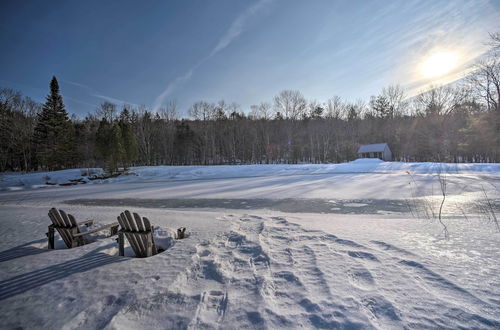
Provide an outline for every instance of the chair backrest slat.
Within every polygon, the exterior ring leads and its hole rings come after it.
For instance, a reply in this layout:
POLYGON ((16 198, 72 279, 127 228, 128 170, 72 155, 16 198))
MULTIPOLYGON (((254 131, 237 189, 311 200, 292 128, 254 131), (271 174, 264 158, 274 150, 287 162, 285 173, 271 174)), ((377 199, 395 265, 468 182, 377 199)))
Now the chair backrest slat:
POLYGON ((126 219, 128 221, 129 227, 130 227, 132 231, 138 231, 138 229, 132 216, 130 212, 130 211, 127 210, 123 213, 125 213, 126 219))
POLYGON ((138 231, 145 231, 145 230, 142 219, 141 218, 138 214, 134 212, 133 215, 135 220, 136 226, 137 224, 138 231))
POLYGON ((65 227, 69 228, 73 226, 72 225, 67 217, 66 213, 65 212, 61 210, 55 209, 55 214, 58 219, 63 223, 65 227))
POLYGON ((69 228, 76 228, 76 233, 80 233, 80 231, 77 223, 76 220, 73 215, 69 214, 62 210, 59 210, 60 213, 62 217, 68 225, 69 228))
POLYGON ((53 214, 52 209, 51 209, 48 214, 48 215, 54 226, 61 226, 58 221, 56 217, 53 214))
MULTIPOLYGON (((134 217, 134 219, 132 215, 129 211, 127 217, 128 218, 132 228, 134 228, 134 231, 138 232, 142 232, 144 231, 139 228, 143 227, 142 225, 142 221, 140 217, 135 218, 135 212, 134 217)), ((140 256, 144 256, 146 252, 146 246, 144 239, 144 235, 134 235, 138 244, 138 248, 140 251, 140 256)))
POLYGON ((129 241, 132 248, 136 256, 142 256, 141 250, 140 250, 138 242, 135 234, 130 232, 125 232, 125 235, 129 241))
POLYGON ((125 226, 123 221, 122 220, 122 214, 120 214, 117 218, 118 222, 121 227, 125 229, 125 226))
POLYGON ((61 218, 63 219, 63 221, 67 227, 71 227, 72 226, 68 217, 66 213, 62 210, 58 210, 61 218))
POLYGON ((58 211, 54 208, 52 208, 49 213, 50 214, 52 214, 53 219, 54 217, 55 225, 57 226, 64 227, 66 226, 58 211))
POLYGON ((58 231, 68 248, 71 248, 72 246, 72 237, 71 232, 69 229, 65 228, 59 228, 58 231))
POLYGON ((138 239, 141 253, 140 254, 141 256, 145 256, 146 254, 147 243, 146 236, 144 235, 136 235, 136 236, 138 239))
POLYGON ((119 223, 120 225, 123 229, 128 231, 129 229, 128 224, 126 220, 126 218, 124 214, 125 213, 121 213, 118 218, 119 223))
MULTIPOLYGON (((69 214, 67 214, 69 220, 72 226, 73 227, 77 227, 77 232, 81 232, 80 231, 78 227, 78 225, 76 221, 76 220, 73 215, 69 214)), ((62 209, 61 212, 63 212, 62 209)))
POLYGON ((146 231, 150 231, 152 228, 151 224, 148 218, 144 217, 143 216, 144 226, 146 231))
MULTIPOLYGON (((137 235, 141 251, 141 256, 146 256, 147 254, 147 248, 148 244, 147 241, 147 237, 144 235, 137 235)), ((144 227, 142 218, 138 214, 134 212, 133 214, 135 221, 135 223, 139 232, 145 232, 145 228, 144 227)))

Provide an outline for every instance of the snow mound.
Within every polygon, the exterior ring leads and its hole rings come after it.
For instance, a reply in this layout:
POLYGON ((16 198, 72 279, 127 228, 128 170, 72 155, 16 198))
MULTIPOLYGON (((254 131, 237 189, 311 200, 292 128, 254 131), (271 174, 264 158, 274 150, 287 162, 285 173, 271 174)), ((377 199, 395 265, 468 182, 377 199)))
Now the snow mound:
POLYGON ((353 161, 349 162, 351 164, 368 163, 382 163, 383 161, 377 158, 360 158, 353 161))
MULTIPOLYGON (((411 173, 428 174, 436 174, 440 173, 455 174, 479 173, 500 174, 500 164, 466 164, 444 163, 417 163, 387 162, 377 159, 370 159, 362 158, 347 163, 333 164, 275 164, 241 165, 189 166, 146 166, 132 167, 126 174, 110 178, 91 181, 86 169, 77 169, 49 172, 41 172, 25 174, 6 174, 0 175, 0 190, 20 190, 30 188, 39 188, 60 185, 72 184, 76 181, 83 183, 142 182, 204 180, 219 179, 282 176, 317 175, 356 173, 370 173, 403 174, 411 173)), ((91 169, 93 176, 104 174, 102 169, 91 169)))

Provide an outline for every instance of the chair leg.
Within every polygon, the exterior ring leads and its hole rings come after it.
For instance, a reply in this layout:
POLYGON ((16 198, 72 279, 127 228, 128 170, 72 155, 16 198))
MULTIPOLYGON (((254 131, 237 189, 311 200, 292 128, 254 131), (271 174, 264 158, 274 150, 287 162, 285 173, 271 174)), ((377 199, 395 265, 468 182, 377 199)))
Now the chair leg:
POLYGON ((54 249, 54 229, 53 225, 49 225, 48 228, 48 234, 47 232, 48 240, 48 249, 54 249))
POLYGON ((121 231, 119 231, 118 234, 119 253, 119 256, 124 256, 124 233, 121 231))
POLYGON ((85 244, 84 243, 82 240, 83 239, 82 237, 76 238, 73 236, 78 233, 78 229, 79 228, 75 227, 71 229, 71 248, 74 248, 85 244))

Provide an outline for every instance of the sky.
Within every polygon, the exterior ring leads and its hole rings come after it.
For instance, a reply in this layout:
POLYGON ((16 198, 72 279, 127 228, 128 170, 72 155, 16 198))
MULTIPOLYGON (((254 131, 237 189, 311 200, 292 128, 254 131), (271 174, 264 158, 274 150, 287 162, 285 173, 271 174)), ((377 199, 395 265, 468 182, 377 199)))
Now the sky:
POLYGON ((74 0, 31 1, 1 0, 0 8, 0 87, 15 89, 43 103, 52 75, 57 76, 68 113, 82 117, 96 109, 102 102, 109 101, 120 107, 124 104, 158 110, 171 101, 177 101, 179 115, 186 116, 190 105, 199 100, 214 102, 223 99, 228 103, 237 102, 246 113, 252 104, 271 102, 274 96, 284 89, 300 90, 307 99, 321 102, 337 95, 349 101, 366 100, 380 92, 384 86, 400 84, 410 97, 432 85, 446 84, 463 77, 472 63, 487 50, 488 33, 500 31, 500 0, 410 0, 406 1, 260 0, 108 1, 78 1, 74 0))

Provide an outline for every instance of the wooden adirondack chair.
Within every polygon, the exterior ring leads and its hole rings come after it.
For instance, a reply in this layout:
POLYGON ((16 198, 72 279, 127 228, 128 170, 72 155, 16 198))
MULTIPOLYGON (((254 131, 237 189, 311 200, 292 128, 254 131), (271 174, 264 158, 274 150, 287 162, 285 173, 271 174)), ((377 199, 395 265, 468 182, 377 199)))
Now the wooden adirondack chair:
POLYGON ((58 210, 55 208, 50 208, 48 215, 52 222, 52 224, 48 226, 48 231, 47 235, 48 239, 48 249, 54 249, 54 229, 56 229, 67 246, 68 248, 72 248, 87 244, 84 236, 90 234, 102 231, 102 230, 111 229, 111 236, 116 235, 118 231, 118 223, 109 224, 96 229, 84 232, 81 232, 79 226, 85 225, 88 226, 92 225, 94 220, 89 220, 77 223, 73 215, 67 213, 62 210, 58 210))
POLYGON ((126 210, 117 217, 121 228, 118 233, 119 253, 120 256, 124 256, 124 235, 127 238, 133 250, 137 257, 149 257, 158 253, 158 251, 153 239, 153 227, 150 222, 146 217, 141 217, 136 213, 131 214, 130 211, 126 210))

